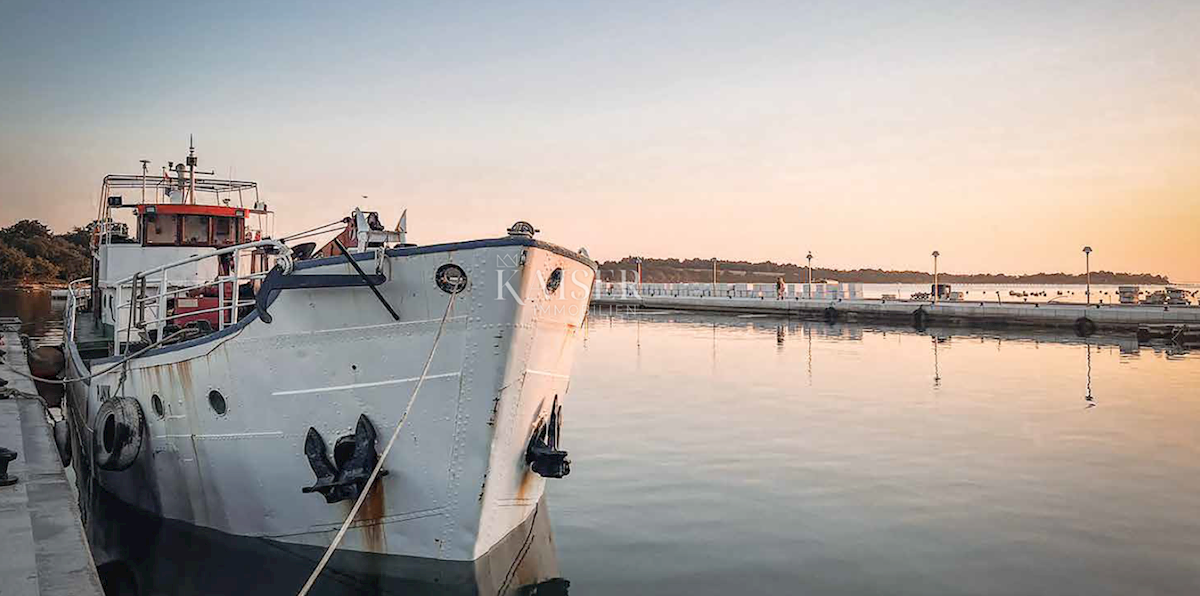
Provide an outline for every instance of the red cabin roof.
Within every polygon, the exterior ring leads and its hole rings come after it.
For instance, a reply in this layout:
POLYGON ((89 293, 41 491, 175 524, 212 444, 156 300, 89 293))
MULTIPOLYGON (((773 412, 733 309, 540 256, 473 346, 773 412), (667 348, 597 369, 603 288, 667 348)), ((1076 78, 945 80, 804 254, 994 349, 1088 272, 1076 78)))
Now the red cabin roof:
POLYGON ((199 215, 246 218, 251 209, 212 205, 178 204, 137 204, 137 211, 139 216, 148 213, 155 213, 177 215, 199 215))

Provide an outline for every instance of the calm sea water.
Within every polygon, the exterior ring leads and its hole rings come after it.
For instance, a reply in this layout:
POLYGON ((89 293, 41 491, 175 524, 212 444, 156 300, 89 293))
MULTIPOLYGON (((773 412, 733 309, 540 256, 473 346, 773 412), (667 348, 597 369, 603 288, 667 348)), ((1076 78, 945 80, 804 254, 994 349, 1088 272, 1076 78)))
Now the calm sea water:
POLYGON ((563 437, 576 462, 571 477, 550 487, 563 574, 581 594, 1200 594, 1200 355, 1142 348, 1129 338, 1061 339, 1052 335, 977 333, 955 329, 918 333, 908 329, 672 313, 610 316, 595 311, 573 381, 563 437))
MULTIPOLYGON (((1200 353, 1139 345, 1127 337, 1066 338, 1052 334, 888 327, 655 311, 624 315, 592 311, 565 408, 564 443, 574 459, 570 477, 550 483, 547 499, 549 524, 533 547, 513 549, 562 580, 519 589, 520 581, 477 581, 468 591, 415 579, 393 593, 716 594, 1058 594, 1200 594, 1200 353)), ((286 593, 310 563, 266 564, 240 544, 227 548, 211 537, 191 538, 172 528, 155 528, 156 548, 141 548, 138 565, 168 572, 149 593, 286 593), (217 575, 199 561, 219 559, 221 576, 258 580, 211 583, 217 575)), ((391 593, 394 583, 357 580, 325 586, 325 593, 391 593)), ((419 564, 405 568, 415 577, 428 577, 419 564)), ((490 564, 499 570, 516 569, 506 560, 490 564)))

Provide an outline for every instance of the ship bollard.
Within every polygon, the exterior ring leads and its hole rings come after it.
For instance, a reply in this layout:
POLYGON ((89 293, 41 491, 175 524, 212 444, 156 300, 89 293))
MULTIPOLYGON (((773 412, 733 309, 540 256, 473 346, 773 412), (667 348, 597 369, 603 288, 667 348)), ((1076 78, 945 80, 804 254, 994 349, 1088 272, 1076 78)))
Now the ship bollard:
POLYGON ((18 452, 10 450, 0 446, 0 487, 10 486, 18 482, 18 477, 8 475, 8 465, 17 458, 18 452))

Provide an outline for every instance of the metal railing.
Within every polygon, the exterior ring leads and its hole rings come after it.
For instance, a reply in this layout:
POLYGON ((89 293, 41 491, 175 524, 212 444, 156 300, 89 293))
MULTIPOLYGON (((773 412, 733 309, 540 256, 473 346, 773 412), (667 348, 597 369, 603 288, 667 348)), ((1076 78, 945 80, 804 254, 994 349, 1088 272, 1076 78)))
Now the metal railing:
POLYGON ((77 312, 79 304, 81 284, 90 284, 92 277, 85 277, 68 282, 68 288, 67 302, 64 312, 64 324, 65 328, 64 333, 65 345, 69 345, 75 342, 75 330, 77 319, 77 312))
POLYGON ((291 269, 290 249, 279 240, 259 240, 189 257, 138 272, 115 283, 111 290, 119 297, 123 297, 127 287, 129 298, 121 302, 114 312, 114 323, 121 324, 121 313, 125 311, 124 341, 119 337, 120 330, 114 330, 113 354, 128 352, 135 331, 155 331, 156 337, 162 338, 164 329, 171 321, 217 312, 218 330, 237 323, 240 307, 254 304, 253 300, 240 300, 240 287, 243 282, 265 279, 270 269, 245 275, 240 274, 241 251, 255 251, 261 248, 271 247, 277 263, 288 273, 291 269), (219 274, 213 279, 199 283, 191 281, 171 280, 168 275, 170 271, 202 260, 217 259, 225 255, 231 255, 229 274, 219 274), (217 290, 217 307, 173 313, 168 313, 168 297, 177 301, 188 294, 216 286, 217 290))

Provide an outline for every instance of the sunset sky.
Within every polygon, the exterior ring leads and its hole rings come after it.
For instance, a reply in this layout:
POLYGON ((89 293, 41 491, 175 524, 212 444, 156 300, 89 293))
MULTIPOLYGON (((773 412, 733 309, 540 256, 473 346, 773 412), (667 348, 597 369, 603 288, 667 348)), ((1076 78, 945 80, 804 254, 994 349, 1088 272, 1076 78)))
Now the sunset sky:
POLYGON ((284 232, 339 219, 359 202, 391 224, 408 207, 411 242, 427 243, 501 235, 517 219, 531 220, 544 238, 607 260, 632 254, 799 262, 812 249, 818 266, 930 269, 930 251, 941 251, 940 269, 953 272, 1083 271, 1082 246, 1093 246, 1092 269, 1164 273, 1176 281, 1200 281, 1200 1, 1148 2, 848 2, 603 2, 215 3, 148 3, 6 0, 0 3, 0 225, 36 217, 61 232, 91 220, 105 173, 136 173, 144 157, 155 170, 186 155, 188 135, 195 134, 201 168, 258 181, 284 232))

